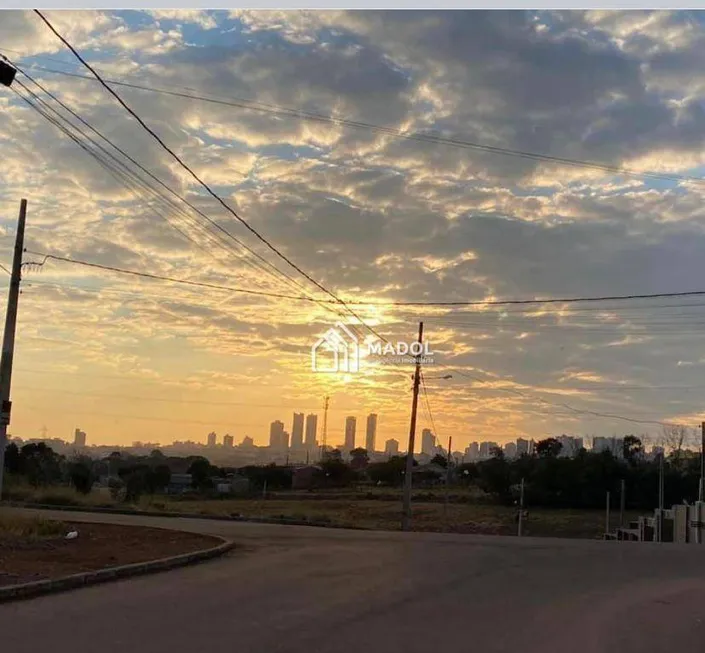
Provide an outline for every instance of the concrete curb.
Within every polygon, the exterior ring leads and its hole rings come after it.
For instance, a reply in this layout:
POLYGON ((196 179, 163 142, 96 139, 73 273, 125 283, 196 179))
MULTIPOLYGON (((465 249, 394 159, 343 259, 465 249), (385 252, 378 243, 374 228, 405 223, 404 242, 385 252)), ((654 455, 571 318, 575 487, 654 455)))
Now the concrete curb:
POLYGON ((352 530, 371 530, 364 527, 353 525, 344 525, 321 521, 268 517, 254 517, 219 515, 210 515, 198 513, 143 511, 126 509, 82 506, 68 506, 5 501, 1 501, 0 507, 6 507, 69 512, 110 514, 150 517, 159 517, 193 519, 202 519, 206 520, 291 525, 352 530))
POLYGON ((0 603, 30 598, 45 594, 54 593, 121 579, 168 570, 212 559, 222 555, 231 550, 236 546, 235 542, 218 538, 223 540, 221 544, 215 547, 155 560, 109 568, 57 578, 4 587, 0 587, 0 603))

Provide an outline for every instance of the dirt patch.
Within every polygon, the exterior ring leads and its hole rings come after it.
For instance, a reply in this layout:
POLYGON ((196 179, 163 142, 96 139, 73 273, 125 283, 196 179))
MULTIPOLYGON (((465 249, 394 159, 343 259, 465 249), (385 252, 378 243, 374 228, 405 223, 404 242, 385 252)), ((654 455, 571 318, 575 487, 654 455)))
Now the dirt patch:
POLYGON ((77 539, 50 538, 33 541, 14 537, 0 537, 0 587, 10 585, 54 578, 111 567, 148 561, 214 547, 222 542, 218 538, 197 534, 137 526, 127 526, 104 524, 75 523, 67 522, 67 530, 77 530, 79 535, 77 539))

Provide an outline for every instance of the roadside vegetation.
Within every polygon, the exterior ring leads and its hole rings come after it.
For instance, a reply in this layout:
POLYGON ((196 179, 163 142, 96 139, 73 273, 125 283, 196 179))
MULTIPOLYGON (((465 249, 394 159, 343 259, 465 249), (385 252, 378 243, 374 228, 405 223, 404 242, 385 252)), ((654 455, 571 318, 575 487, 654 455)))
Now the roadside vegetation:
MULTIPOLYGON (((42 444, 29 444, 19 449, 11 444, 6 453, 6 500, 40 505, 102 507, 224 516, 261 517, 376 529, 399 529, 401 494, 405 458, 398 456, 383 462, 370 463, 364 450, 354 450, 346 463, 336 450, 312 468, 302 488, 294 466, 268 465, 233 469, 216 467, 203 457, 167 458, 157 450, 149 456, 135 457, 118 451, 101 461, 78 457, 66 460, 42 444), (188 484, 174 487, 174 477, 188 477, 188 484)), ((414 467, 413 526, 416 530, 509 534, 516 532, 519 490, 523 478, 526 518, 524 533, 542 535, 597 537, 604 533, 606 492, 612 496, 612 525, 616 527, 622 482, 626 489, 624 521, 652 510, 658 503, 659 461, 646 459, 640 439, 627 435, 621 457, 582 450, 574 457, 560 457, 560 442, 550 438, 538 443, 534 454, 508 460, 498 448, 487 461, 447 466, 448 461, 439 455, 429 464, 414 467)), ((666 506, 698 496, 699 456, 679 448, 664 460, 666 506)))

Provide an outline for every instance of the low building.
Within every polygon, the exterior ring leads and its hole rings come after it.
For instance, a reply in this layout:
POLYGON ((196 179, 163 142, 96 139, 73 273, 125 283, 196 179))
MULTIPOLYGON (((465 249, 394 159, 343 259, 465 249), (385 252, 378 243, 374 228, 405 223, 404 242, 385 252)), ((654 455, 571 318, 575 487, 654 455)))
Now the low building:
POLYGON ((192 489, 192 474, 188 473, 172 473, 167 489, 167 494, 179 494, 187 492, 192 489))
POLYGON ((294 468, 292 475, 292 489, 297 490, 306 489, 310 489, 315 486, 316 479, 322 468, 316 465, 303 465, 298 467, 294 468))

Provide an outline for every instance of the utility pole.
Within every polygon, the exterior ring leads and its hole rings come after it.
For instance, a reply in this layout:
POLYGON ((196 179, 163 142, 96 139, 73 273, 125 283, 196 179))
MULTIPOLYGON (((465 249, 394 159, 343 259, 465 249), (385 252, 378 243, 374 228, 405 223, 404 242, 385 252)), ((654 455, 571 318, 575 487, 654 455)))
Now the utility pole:
POLYGON ((606 491, 606 502, 605 525, 605 536, 609 535, 610 529, 610 491, 606 491))
POLYGON ((5 326, 2 345, 2 354, 0 360, 0 500, 2 496, 2 490, 5 452, 7 440, 7 428, 9 424, 11 404, 10 399, 11 379, 14 350, 15 335, 20 288, 23 246, 27 203, 27 199, 21 199, 13 261, 8 297, 5 326))
POLYGON ((663 542, 663 525, 664 521, 663 517, 664 503, 664 455, 662 452, 659 457, 659 484, 658 493, 659 511, 657 523, 658 535, 657 542, 663 542))
POLYGON ((447 456, 446 467, 445 482, 444 513, 446 530, 449 530, 449 519, 448 515, 449 499, 449 490, 452 456, 451 458, 452 442, 452 436, 449 436, 447 456))
MULTIPOLYGON (((403 493, 403 506, 401 527, 404 532, 410 530, 411 516, 411 501, 412 479, 414 456, 416 424, 420 381, 421 353, 416 357, 416 363, 414 377, 412 405, 408 446, 407 453, 403 493)), ((423 339, 423 322, 419 322, 418 343, 421 344, 423 339)), ((421 352, 421 346, 418 350, 421 352)))
POLYGON ((700 520, 701 518, 701 506, 697 504, 705 501, 705 422, 701 422, 701 441, 700 464, 700 474, 698 500, 694 507, 697 517, 695 521, 696 525, 695 530, 695 544, 702 544, 702 533, 700 520))
POLYGON ((619 524, 620 528, 624 528, 624 518, 626 506, 626 484, 625 479, 621 479, 620 498, 620 519, 619 524))
POLYGON ((524 491, 525 481, 522 476, 520 487, 519 511, 518 515, 517 536, 520 537, 522 536, 522 532, 524 512, 524 491))

